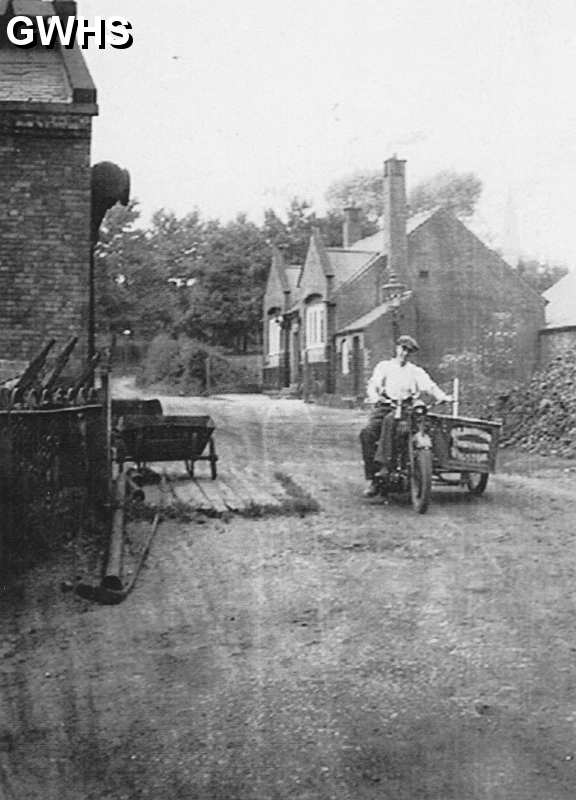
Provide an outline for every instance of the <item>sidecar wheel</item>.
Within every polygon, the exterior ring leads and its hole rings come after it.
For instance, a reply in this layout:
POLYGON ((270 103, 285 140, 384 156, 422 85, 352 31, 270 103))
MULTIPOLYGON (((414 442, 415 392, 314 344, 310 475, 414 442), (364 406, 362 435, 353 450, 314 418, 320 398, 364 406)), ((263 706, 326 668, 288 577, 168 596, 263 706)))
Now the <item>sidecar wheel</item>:
POLYGON ((418 513, 422 514, 426 512, 430 501, 432 480, 432 454, 430 450, 424 449, 414 451, 413 471, 411 478, 411 499, 413 507, 418 513))
POLYGON ((488 481, 489 473, 466 473, 464 477, 464 481, 470 493, 475 496, 479 496, 482 495, 486 488, 488 481))

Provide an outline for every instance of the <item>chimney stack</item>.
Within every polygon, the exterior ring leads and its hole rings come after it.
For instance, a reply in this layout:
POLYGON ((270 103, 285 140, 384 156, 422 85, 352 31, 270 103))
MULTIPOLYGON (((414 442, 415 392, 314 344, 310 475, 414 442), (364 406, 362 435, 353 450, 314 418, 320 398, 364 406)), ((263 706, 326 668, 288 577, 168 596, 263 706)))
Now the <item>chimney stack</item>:
POLYGON ((343 233, 343 248, 348 248, 361 238, 360 208, 350 206, 343 209, 344 214, 343 233))
POLYGON ((407 280, 407 234, 406 230, 407 216, 406 188, 405 183, 405 160, 398 160, 395 156, 384 162, 384 175, 383 188, 384 192, 383 205, 383 243, 384 251, 387 255, 387 265, 389 274, 394 274, 401 280, 407 280))

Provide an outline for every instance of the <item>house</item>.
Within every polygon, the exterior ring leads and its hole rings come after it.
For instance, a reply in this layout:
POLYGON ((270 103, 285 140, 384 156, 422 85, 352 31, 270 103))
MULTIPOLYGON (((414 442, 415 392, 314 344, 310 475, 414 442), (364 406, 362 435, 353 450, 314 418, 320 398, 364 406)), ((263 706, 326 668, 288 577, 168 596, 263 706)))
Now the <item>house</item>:
POLYGON ((399 331, 415 335, 421 346, 418 362, 433 373, 447 355, 484 351, 491 336, 506 323, 514 335, 514 372, 518 377, 530 374, 538 358, 538 330, 543 326, 545 301, 500 256, 482 243, 477 236, 449 211, 439 208, 409 217, 406 203, 405 162, 395 157, 384 162, 384 209, 382 230, 365 239, 357 239, 358 223, 356 209, 346 209, 342 248, 326 247, 317 229, 313 232, 305 261, 302 265, 287 265, 280 250, 274 250, 264 300, 264 386, 271 389, 299 384, 306 396, 326 393, 357 397, 363 395, 366 382, 376 362, 393 354, 395 337, 399 331))
POLYGON ((546 364, 554 358, 567 352, 576 350, 576 272, 570 271, 546 291, 543 295, 547 303, 545 314, 546 320, 546 325, 540 332, 540 348, 542 364, 546 364))
POLYGON ((51 337, 61 345, 73 335, 81 337, 74 356, 80 361, 87 353, 88 283, 91 235, 91 177, 90 158, 92 118, 98 113, 95 87, 87 70, 81 50, 76 47, 20 47, 10 43, 6 35, 6 27, 11 17, 19 15, 63 18, 76 15, 76 4, 68 0, 0 0, 0 334, 0 357, 6 361, 29 361, 51 337))

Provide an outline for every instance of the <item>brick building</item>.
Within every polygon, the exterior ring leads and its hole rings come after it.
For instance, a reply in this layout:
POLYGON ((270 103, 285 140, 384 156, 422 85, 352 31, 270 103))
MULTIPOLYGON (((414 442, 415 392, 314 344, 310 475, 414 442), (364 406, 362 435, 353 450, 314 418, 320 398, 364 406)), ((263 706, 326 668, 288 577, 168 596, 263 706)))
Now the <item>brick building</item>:
POLYGON ((384 165, 384 210, 382 231, 359 241, 355 234, 358 227, 354 209, 346 209, 343 248, 326 248, 317 230, 313 233, 304 265, 285 265, 281 252, 274 251, 264 301, 264 384, 268 389, 298 384, 306 395, 330 393, 360 397, 376 361, 392 355, 395 329, 415 336, 421 344, 418 362, 433 372, 447 354, 478 353, 490 338, 505 326, 513 332, 514 370, 517 377, 530 374, 538 358, 538 332, 544 323, 544 300, 498 255, 487 247, 457 217, 440 208, 408 218, 407 210, 404 161, 392 157, 384 165))
POLYGON ((76 353, 77 359, 86 355, 91 198, 90 150, 92 117, 97 114, 96 91, 79 49, 36 47, 30 49, 14 46, 6 38, 6 23, 15 14, 70 17, 76 14, 76 4, 67 0, 0 0, 0 359, 27 361, 52 336, 60 346, 73 334, 81 337, 76 353))

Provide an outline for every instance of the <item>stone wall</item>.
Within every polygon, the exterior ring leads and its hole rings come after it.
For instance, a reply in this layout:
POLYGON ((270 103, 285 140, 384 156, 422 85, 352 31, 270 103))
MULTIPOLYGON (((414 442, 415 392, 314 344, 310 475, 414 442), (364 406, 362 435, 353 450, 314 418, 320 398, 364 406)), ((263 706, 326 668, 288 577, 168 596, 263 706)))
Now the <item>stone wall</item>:
POLYGON ((576 326, 566 326, 558 328, 540 330, 540 361, 539 366, 544 367, 549 364, 552 360, 559 356, 563 356, 570 352, 576 352, 576 326))

